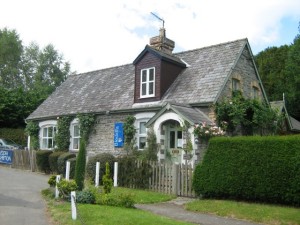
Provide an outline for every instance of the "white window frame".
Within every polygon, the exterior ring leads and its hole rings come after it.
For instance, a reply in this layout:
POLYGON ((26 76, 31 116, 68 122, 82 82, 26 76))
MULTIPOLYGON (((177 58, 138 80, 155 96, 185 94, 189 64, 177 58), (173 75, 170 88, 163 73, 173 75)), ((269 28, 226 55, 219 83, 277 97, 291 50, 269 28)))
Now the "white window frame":
POLYGON ((138 126, 137 139, 138 149, 140 150, 144 150, 146 146, 147 140, 146 141, 147 137, 147 129, 145 126, 145 132, 143 133, 141 133, 141 124, 144 124, 144 127, 147 121, 145 120, 141 120, 139 121, 138 122, 138 126), (145 145, 143 146, 145 147, 141 147, 141 142, 142 144, 141 140, 144 140, 145 145))
POLYGON ((142 69, 141 71, 140 80, 140 98, 145 98, 154 97, 155 95, 155 67, 151 67, 151 68, 142 69), (151 94, 149 94, 150 88, 150 84, 153 84, 153 93, 151 94), (150 70, 153 70, 153 80, 150 80, 150 70), (146 81, 143 81, 143 72, 146 71, 146 81), (144 87, 146 88, 145 93, 147 93, 143 95, 143 87, 144 87))
POLYGON ((52 120, 48 121, 44 121, 39 123, 40 131, 39 130, 40 144, 40 149, 45 150, 53 150, 55 147, 55 135, 57 131, 57 121, 55 120, 52 120), (49 135, 49 129, 52 129, 52 135, 50 138, 49 135), (49 147, 49 141, 51 141, 51 147, 49 147), (46 137, 45 134, 45 129, 47 130, 46 133, 46 137))
POLYGON ((80 119, 76 118, 71 122, 70 129, 70 150, 77 151, 79 151, 80 141, 80 133, 79 120, 80 119), (77 127, 78 127, 79 131, 79 136, 75 135, 74 132, 74 128, 77 127))

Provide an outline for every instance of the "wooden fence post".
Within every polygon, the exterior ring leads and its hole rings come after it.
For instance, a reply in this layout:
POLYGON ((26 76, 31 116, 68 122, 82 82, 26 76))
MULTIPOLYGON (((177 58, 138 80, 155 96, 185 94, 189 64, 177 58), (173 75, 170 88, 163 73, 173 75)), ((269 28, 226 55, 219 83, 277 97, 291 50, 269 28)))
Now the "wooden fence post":
POLYGON ((174 164, 172 166, 172 194, 176 195, 177 197, 178 193, 178 165, 174 164))

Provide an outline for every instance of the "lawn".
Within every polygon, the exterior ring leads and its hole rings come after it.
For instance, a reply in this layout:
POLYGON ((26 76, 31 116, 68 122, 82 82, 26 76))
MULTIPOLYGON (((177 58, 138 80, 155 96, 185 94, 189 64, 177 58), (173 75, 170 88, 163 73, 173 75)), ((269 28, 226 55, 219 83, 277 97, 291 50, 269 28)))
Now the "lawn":
POLYGON ((187 210, 218 215, 218 216, 234 218, 240 219, 271 225, 300 225, 300 208, 296 208, 284 206, 280 206, 254 203, 240 202, 225 200, 197 200, 189 203, 185 206, 187 210))
MULTIPOLYGON (((56 225, 67 225, 80 224, 80 215, 83 219, 83 224, 94 225, 113 225, 117 224, 122 225, 136 225, 134 224, 145 225, 159 224, 164 225, 185 225, 192 224, 173 220, 144 211, 137 209, 98 205, 82 204, 78 204, 78 218, 75 222, 71 218, 71 210, 70 203, 48 197, 54 193, 49 193, 49 189, 45 189, 42 193, 47 202, 49 214, 56 225)), ((204 213, 233 218, 246 220, 269 225, 300 225, 300 208, 262 204, 249 203, 245 202, 240 202, 225 200, 196 200, 189 203, 185 206, 187 210, 204 213)), ((117 196, 122 193, 126 194, 130 193, 136 203, 152 203, 168 201, 175 198, 175 196, 162 194, 149 191, 139 190, 117 187, 119 188, 113 188, 113 194, 117 196)))

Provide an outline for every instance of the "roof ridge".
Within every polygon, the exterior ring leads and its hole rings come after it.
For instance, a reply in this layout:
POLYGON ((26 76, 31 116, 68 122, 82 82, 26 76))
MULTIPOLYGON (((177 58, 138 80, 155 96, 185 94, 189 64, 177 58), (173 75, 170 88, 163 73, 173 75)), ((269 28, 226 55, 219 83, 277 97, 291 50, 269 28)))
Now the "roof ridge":
POLYGON ((247 38, 240 38, 242 39, 238 39, 231 41, 229 41, 217 44, 213 44, 211 45, 198 48, 184 51, 179 52, 175 53, 174 54, 174 55, 187 53, 190 52, 196 51, 209 48, 215 47, 228 44, 231 43, 242 41, 246 41, 249 39, 247 38))

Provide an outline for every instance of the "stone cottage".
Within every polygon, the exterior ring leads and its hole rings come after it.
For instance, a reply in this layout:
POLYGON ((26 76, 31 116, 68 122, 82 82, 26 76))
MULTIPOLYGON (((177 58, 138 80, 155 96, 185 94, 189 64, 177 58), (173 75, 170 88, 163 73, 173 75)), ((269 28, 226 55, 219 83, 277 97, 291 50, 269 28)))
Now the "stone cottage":
MULTIPOLYGON (((145 47, 132 63, 105 69, 69 76, 65 82, 50 96, 28 117, 26 121, 37 121, 40 128, 39 138, 40 142, 40 149, 47 150, 53 149, 55 145, 54 135, 56 131, 59 118, 66 115, 77 115, 78 113, 95 114, 97 118, 87 145, 88 156, 99 153, 108 152, 117 156, 124 154, 123 142, 122 137, 116 137, 118 129, 123 129, 117 126, 123 123, 127 115, 133 115, 135 119, 137 149, 144 150, 146 142, 147 127, 153 126, 160 149, 158 156, 160 160, 164 160, 167 154, 171 155, 173 162, 182 163, 185 155, 183 150, 185 139, 181 128, 186 121, 191 125, 190 132, 193 145, 192 157, 189 162, 193 163, 199 159, 199 151, 193 135, 193 125, 202 122, 212 124, 216 118, 210 106, 226 97, 231 97, 234 91, 240 90, 245 98, 256 98, 261 101, 268 102, 258 73, 256 68, 248 39, 242 39, 197 49, 176 53, 172 53, 176 43, 166 37, 166 32, 163 27, 157 36, 150 39, 150 44, 145 47)), ((69 150, 73 152, 79 151, 80 131, 77 118, 70 123, 70 132, 71 136, 69 150)))

